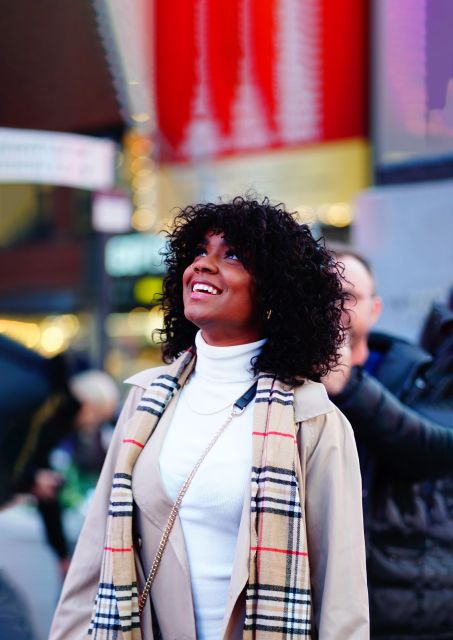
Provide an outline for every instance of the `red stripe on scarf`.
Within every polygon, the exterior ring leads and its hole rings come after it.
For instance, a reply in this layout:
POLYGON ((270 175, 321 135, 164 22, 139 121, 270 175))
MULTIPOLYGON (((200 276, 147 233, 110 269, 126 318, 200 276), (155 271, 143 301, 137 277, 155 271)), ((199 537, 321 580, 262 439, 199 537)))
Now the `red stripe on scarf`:
POLYGON ((133 547, 125 548, 118 548, 108 547, 104 547, 105 552, 106 551, 119 552, 128 552, 132 551, 133 547))
POLYGON ((281 553, 293 555, 308 556, 308 552, 300 552, 289 550, 273 548, 258 546, 254 547, 251 547, 251 550, 258 551, 265 551, 281 553))
POLYGON ((294 436, 291 434, 273 431, 267 432, 258 432, 254 431, 253 433, 252 431, 252 435, 257 435, 261 436, 266 437, 270 435, 274 435, 279 436, 292 438, 294 441, 294 436))
POLYGON ((144 445, 141 443, 135 440, 131 439, 123 439, 122 443, 131 443, 136 445, 140 447, 140 448, 144 448, 144 445))

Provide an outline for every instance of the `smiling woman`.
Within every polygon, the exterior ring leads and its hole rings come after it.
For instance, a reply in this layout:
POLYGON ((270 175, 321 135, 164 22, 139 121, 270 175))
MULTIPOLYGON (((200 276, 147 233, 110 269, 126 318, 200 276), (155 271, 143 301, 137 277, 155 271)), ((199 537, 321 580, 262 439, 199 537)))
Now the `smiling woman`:
POLYGON ((369 637, 360 476, 355 444, 349 423, 328 399, 320 378, 336 364, 344 332, 341 322, 344 299, 339 272, 332 256, 313 238, 307 226, 297 224, 283 206, 240 196, 230 202, 193 205, 181 211, 168 238, 162 307, 164 312, 163 353, 167 365, 138 373, 127 381, 133 386, 121 415, 90 512, 81 534, 52 627, 50 640, 176 638, 207 640, 271 640, 302 637, 324 640, 364 640, 369 637))
MULTIPOLYGON (((293 384, 306 378, 318 381, 337 363, 339 345, 343 342, 344 328, 341 321, 344 298, 339 271, 333 257, 320 242, 315 241, 307 225, 299 225, 282 205, 272 205, 266 199, 262 202, 252 199, 238 197, 230 202, 221 204, 209 203, 186 207, 175 220, 173 231, 169 236, 169 249, 166 257, 167 273, 162 304, 164 310, 163 351, 165 360, 169 362, 181 352, 193 344, 198 325, 186 316, 194 307, 185 309, 186 297, 184 274, 197 273, 200 282, 218 284, 208 270, 220 268, 233 277, 245 276, 244 287, 239 296, 250 296, 251 309, 246 323, 249 331, 267 339, 256 363, 255 374, 260 370, 272 371, 283 381, 293 384)), ((217 322, 227 324, 231 321, 234 329, 234 318, 238 311, 231 297, 225 296, 222 317, 217 317, 217 322)))
POLYGON ((204 239, 203 245, 196 251, 193 263, 186 268, 183 275, 183 298, 185 318, 202 330, 204 339, 208 344, 223 346, 253 342, 262 337, 263 329, 261 319, 257 316, 254 291, 254 280, 234 251, 226 242, 223 234, 207 233, 204 239))

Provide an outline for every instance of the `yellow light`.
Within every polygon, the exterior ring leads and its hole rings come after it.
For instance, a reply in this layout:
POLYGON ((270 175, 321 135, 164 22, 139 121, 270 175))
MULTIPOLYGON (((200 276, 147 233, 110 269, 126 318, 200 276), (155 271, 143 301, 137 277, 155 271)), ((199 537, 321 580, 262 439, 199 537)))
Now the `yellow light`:
POLYGON ((344 203, 335 203, 329 207, 326 213, 326 218, 327 224, 340 228, 346 227, 351 224, 353 217, 351 204, 344 203))
POLYGON ((136 122, 141 123, 146 122, 150 120, 150 115, 146 113, 136 113, 131 116, 132 120, 134 120, 136 122))
POLYGON ((24 334, 24 342, 25 346, 29 348, 33 348, 37 346, 40 340, 41 334, 40 330, 37 324, 30 323, 27 328, 24 334))
POLYGON ((139 303, 149 305, 154 301, 156 296, 162 293, 162 278, 154 276, 146 276, 139 279, 134 285, 133 292, 135 300, 139 303))
POLYGON ((144 175, 136 175, 132 180, 132 187, 134 191, 143 192, 147 192, 151 190, 155 187, 156 183, 156 174, 153 172, 148 172, 144 175))
POLYGON ((65 314, 58 317, 54 320, 54 324, 62 329, 64 336, 69 339, 75 336, 78 332, 80 328, 80 322, 76 315, 70 314, 65 314))
POLYGON ((146 332, 148 320, 148 310, 144 308, 135 308, 127 314, 127 324, 131 334, 136 335, 140 335, 144 336, 146 332))
POLYGON ((323 224, 329 224, 328 219, 328 212, 330 208, 331 204, 322 204, 324 205, 320 205, 317 209, 317 214, 319 221, 323 224))
POLYGON ((297 221, 300 223, 311 225, 315 223, 317 219, 316 213, 313 208, 307 205, 302 204, 297 207, 295 216, 297 221))
POLYGON ((140 168, 134 173, 134 177, 147 179, 152 177, 153 175, 152 165, 150 163, 149 167, 140 168))
POLYGON ((130 167, 131 172, 134 176, 138 175, 141 176, 150 174, 154 168, 154 164, 151 159, 145 156, 141 156, 132 160, 130 167))
POLYGON ((163 325, 163 314, 161 309, 157 307, 149 311, 143 309, 137 308, 128 313, 112 313, 107 317, 105 325, 106 332, 109 337, 117 339, 134 337, 141 338, 151 344, 156 344, 152 334, 157 329, 161 329, 163 325))
POLYGON ((134 158, 138 158, 142 156, 149 157, 153 146, 151 141, 149 138, 142 136, 135 136, 133 140, 129 144, 128 148, 129 152, 134 158))
POLYGON ((132 216, 131 221, 131 225, 135 230, 140 231, 146 231, 151 230, 156 220, 155 214, 152 210, 144 208, 139 208, 141 209, 136 209, 132 216))
POLYGON ((161 308, 156 307, 150 311, 148 315, 148 331, 146 337, 149 343, 156 344, 159 340, 159 336, 152 335, 154 332, 163 328, 163 313, 161 308))
POLYGON ((144 173, 140 172, 135 174, 132 180, 132 189, 135 191, 148 191, 154 187, 156 183, 156 174, 152 171, 145 171, 144 173))
POLYGON ((42 332, 41 339, 41 347, 44 352, 50 354, 55 354, 63 350, 65 343, 65 337, 63 332, 61 328, 57 326, 49 326, 42 332))
POLYGON ((148 201, 149 197, 149 194, 141 192, 135 192, 132 198, 133 203, 136 207, 137 208, 146 208, 145 206, 148 201))
POLYGON ((117 379, 121 379, 126 358, 120 349, 111 349, 107 354, 104 362, 105 368, 110 375, 117 379))
POLYGON ((35 348, 39 341, 41 333, 39 327, 36 323, 11 320, 4 319, 0 319, 0 332, 5 334, 12 339, 17 341, 29 348, 35 348))

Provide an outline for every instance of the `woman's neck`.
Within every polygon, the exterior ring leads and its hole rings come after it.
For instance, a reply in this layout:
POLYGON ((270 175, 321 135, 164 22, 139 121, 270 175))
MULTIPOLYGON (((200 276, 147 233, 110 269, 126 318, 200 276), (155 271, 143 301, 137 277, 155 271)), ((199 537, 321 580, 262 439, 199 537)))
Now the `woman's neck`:
POLYGON ((243 326, 240 331, 235 330, 230 327, 220 326, 220 328, 216 322, 215 330, 212 326, 202 328, 201 333, 205 342, 209 345, 220 347, 234 346, 254 343, 261 340, 262 335, 262 331, 254 324, 247 328, 243 326))
POLYGON ((239 382, 251 380, 254 378, 251 362, 252 358, 257 357, 261 351, 265 339, 253 342, 242 344, 226 346, 214 346, 206 343, 200 331, 196 335, 195 342, 197 353, 197 360, 195 368, 196 375, 201 381, 202 379, 211 383, 216 382, 239 382))

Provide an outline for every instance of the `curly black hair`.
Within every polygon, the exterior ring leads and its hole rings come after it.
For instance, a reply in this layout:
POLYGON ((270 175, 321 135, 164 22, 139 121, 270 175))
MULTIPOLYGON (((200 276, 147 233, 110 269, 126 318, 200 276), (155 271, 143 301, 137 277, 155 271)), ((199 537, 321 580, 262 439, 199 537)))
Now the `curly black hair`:
POLYGON ((184 316, 182 277, 187 266, 193 262, 196 250, 208 232, 222 233, 227 243, 234 251, 254 278, 257 304, 263 321, 264 335, 267 339, 260 354, 252 364, 255 374, 262 370, 277 376, 281 381, 290 385, 300 384, 305 378, 317 381, 339 362, 339 350, 344 338, 342 315, 346 295, 342 290, 342 274, 333 256, 321 242, 314 239, 307 224, 298 224, 283 204, 272 205, 267 197, 260 202, 256 198, 239 196, 228 202, 198 204, 181 209, 168 236, 168 242, 164 257, 167 270, 161 301, 164 317, 164 326, 160 333, 163 344, 163 361, 170 362, 182 351, 192 346, 198 328, 184 316))

